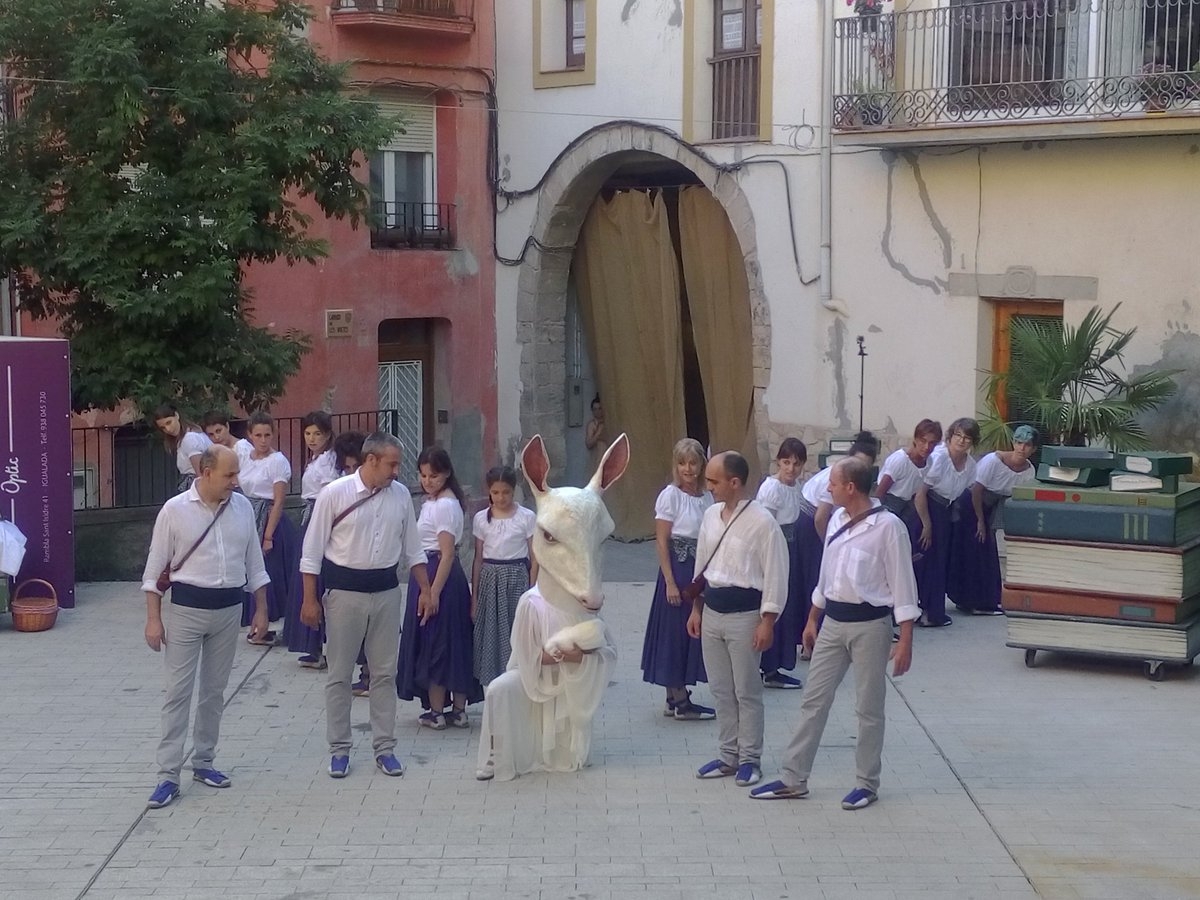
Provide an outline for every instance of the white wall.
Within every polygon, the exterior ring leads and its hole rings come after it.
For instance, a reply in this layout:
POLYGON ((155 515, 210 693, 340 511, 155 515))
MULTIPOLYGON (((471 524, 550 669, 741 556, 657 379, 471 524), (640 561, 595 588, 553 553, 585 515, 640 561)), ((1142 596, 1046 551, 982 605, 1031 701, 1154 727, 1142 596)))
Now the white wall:
MULTIPOLYGON (((949 296, 950 273, 1002 274, 1011 266, 1030 266, 1041 276, 1080 276, 1098 279, 1098 303, 1107 308, 1120 301, 1119 327, 1140 329, 1127 359, 1131 366, 1158 363, 1200 369, 1200 146, 1194 137, 1134 137, 942 148, 896 153, 835 145, 833 168, 833 297, 843 316, 821 307, 818 284, 801 285, 819 272, 820 4, 781 1, 775 14, 774 144, 702 144, 699 149, 722 164, 755 157, 781 160, 789 176, 800 267, 795 266, 781 166, 750 161, 734 176, 753 210, 754 258, 766 296, 772 332, 766 411, 778 431, 843 432, 858 425, 859 364, 854 337, 867 338, 865 425, 904 440, 920 417, 951 419, 976 412, 977 370, 989 367, 991 309, 979 298, 949 296)), ((588 128, 611 119, 633 118, 679 130, 683 99, 683 29, 669 23, 675 0, 641 0, 631 5, 600 0, 596 85, 534 91, 532 87, 529 13, 518 4, 499 21, 500 158, 508 189, 530 188, 567 145, 588 128)), ((519 360, 515 320, 518 269, 501 266, 497 280, 501 437, 519 434, 519 360)), ((519 200, 499 217, 500 251, 515 256, 533 224, 537 199, 519 200)), ((1175 439, 1197 435, 1179 422, 1200 420, 1200 390, 1189 386, 1172 414, 1175 439)), ((1066 321, 1078 322, 1092 303, 1068 299, 1066 321)))

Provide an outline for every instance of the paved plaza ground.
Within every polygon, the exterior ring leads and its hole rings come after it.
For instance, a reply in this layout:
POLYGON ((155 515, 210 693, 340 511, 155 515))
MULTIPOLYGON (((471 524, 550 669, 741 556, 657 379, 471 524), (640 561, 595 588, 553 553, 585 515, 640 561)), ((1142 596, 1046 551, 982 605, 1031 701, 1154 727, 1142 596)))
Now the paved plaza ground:
MULTIPOLYGON (((596 721, 592 767, 575 775, 529 776, 507 784, 474 780, 479 708, 470 731, 418 729, 416 703, 400 703, 397 751, 410 768, 402 779, 386 778, 371 765, 366 700, 355 700, 356 741, 350 777, 337 782, 326 775, 322 675, 302 669, 286 651, 239 645, 216 765, 233 778, 231 790, 212 790, 185 779, 182 799, 164 810, 144 810, 154 779, 162 686, 161 660, 143 643, 144 602, 135 584, 81 584, 78 609, 63 612, 52 632, 19 635, 0 617, 0 896, 8 900, 182 898, 709 898, 1156 898, 1200 896, 1200 678, 1193 669, 1173 670, 1161 684, 1144 679, 1139 666, 1047 655, 1027 670, 1021 651, 1004 647, 1005 619, 956 617, 952 628, 917 631, 912 672, 890 684, 881 802, 863 811, 843 812, 839 800, 853 785, 854 720, 849 680, 839 695, 805 801, 756 802, 730 780, 698 781, 692 771, 715 754, 715 723, 666 720, 660 690, 640 682, 640 650, 654 570, 653 545, 609 545, 605 614, 620 642, 618 670, 596 721)), ((801 692, 768 690, 765 771, 770 779, 796 719, 801 692)))

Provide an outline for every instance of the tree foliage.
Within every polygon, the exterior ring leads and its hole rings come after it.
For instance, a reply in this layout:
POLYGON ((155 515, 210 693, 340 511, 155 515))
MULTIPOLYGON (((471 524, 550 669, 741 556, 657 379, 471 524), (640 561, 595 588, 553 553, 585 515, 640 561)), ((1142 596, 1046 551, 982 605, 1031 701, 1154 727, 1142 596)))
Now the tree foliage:
POLYGON ((1106 313, 1094 306, 1077 326, 1065 325, 1061 331, 1040 327, 1036 321, 1012 320, 1010 336, 1013 364, 1008 372, 992 373, 985 384, 990 412, 981 422, 986 444, 1007 445, 1011 440, 1010 424, 999 420, 996 398, 1005 391, 1010 403, 1028 413, 1047 444, 1080 445, 1101 441, 1116 450, 1145 449, 1149 439, 1136 417, 1159 406, 1175 392, 1174 370, 1150 370, 1132 377, 1125 377, 1123 355, 1137 330, 1120 331, 1111 324, 1119 303, 1106 313))
POLYGON ((0 0, 0 55, 15 91, 19 114, 0 129, 0 269, 16 271, 22 308, 39 318, 54 318, 72 345, 74 407, 110 408, 127 398, 144 408, 166 399, 193 408, 232 399, 251 408, 277 399, 308 346, 308 336, 292 332, 280 335, 254 324, 251 299, 242 279, 246 263, 314 261, 328 253, 325 244, 306 235, 311 220, 298 202, 309 197, 325 215, 357 223, 367 214, 367 191, 355 177, 356 155, 377 147, 398 125, 344 92, 344 69, 322 59, 304 35, 310 13, 298 0, 0 0))

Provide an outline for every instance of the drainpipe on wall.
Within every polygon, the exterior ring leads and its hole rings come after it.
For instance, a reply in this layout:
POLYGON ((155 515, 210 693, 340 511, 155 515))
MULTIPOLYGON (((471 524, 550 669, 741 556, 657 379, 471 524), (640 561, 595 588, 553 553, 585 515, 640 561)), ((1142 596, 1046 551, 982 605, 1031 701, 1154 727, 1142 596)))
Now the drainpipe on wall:
POLYGON ((823 308, 847 316, 847 311, 842 303, 833 299, 832 268, 832 147, 834 32, 834 0, 820 0, 820 8, 822 36, 821 69, 821 126, 820 175, 820 301, 823 308))

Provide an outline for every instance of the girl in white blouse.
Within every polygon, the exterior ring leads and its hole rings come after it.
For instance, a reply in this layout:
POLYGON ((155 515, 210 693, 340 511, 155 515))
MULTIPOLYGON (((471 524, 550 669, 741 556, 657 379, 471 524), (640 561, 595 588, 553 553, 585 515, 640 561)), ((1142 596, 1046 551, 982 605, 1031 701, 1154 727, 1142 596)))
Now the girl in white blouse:
POLYGON ((154 424, 163 436, 164 445, 168 452, 174 456, 177 469, 180 477, 177 483, 177 493, 182 493, 188 490, 199 473, 199 458, 211 443, 198 425, 182 417, 176 407, 170 404, 163 404, 154 411, 154 424))
POLYGON ((339 477, 333 449, 333 431, 331 415, 323 411, 312 411, 302 419, 302 434, 308 455, 301 482, 301 496, 305 504, 301 525, 302 529, 307 526, 317 495, 324 486, 339 477))
MULTIPOLYGON (((301 536, 307 527, 318 494, 323 487, 338 477, 333 450, 332 418, 325 411, 312 411, 302 419, 302 435, 308 455, 301 481, 301 495, 304 505, 300 528, 301 536)), ((303 600, 302 577, 296 573, 285 619, 283 638, 289 652, 302 654, 298 661, 302 667, 324 670, 327 666, 323 651, 324 637, 323 628, 310 628, 299 619, 303 600)), ((319 582, 318 597, 323 592, 319 582)))
MULTIPOLYGON (((274 622, 283 617, 299 570, 299 541, 296 529, 284 512, 284 504, 292 473, 290 464, 284 454, 274 448, 274 420, 267 412, 257 411, 248 418, 248 433, 252 451, 241 459, 238 479, 240 487, 254 508, 264 559, 271 582, 267 589, 269 618, 274 622)), ((266 636, 257 639, 252 643, 273 644, 276 636, 270 631, 266 636)), ((252 611, 248 594, 242 624, 247 625, 252 611)))
POLYGON ((948 595, 958 608, 973 615, 1002 615, 1001 603, 1002 581, 996 534, 1003 524, 1002 509, 1014 486, 1034 481, 1035 471, 1031 459, 1036 449, 1036 432, 1031 426, 1023 425, 1014 430, 1012 450, 992 452, 979 461, 971 491, 958 501, 961 514, 952 548, 955 558, 952 562, 948 595))
POLYGON ((803 593, 800 565, 797 556, 797 523, 804 498, 800 477, 807 462, 807 448, 798 438, 788 437, 781 442, 776 455, 776 474, 765 479, 759 489, 755 499, 770 511, 783 532, 788 545, 789 560, 788 602, 775 622, 773 645, 761 654, 760 669, 765 688, 798 689, 802 687, 801 680, 783 673, 795 668, 801 635, 807 620, 808 602, 803 593))
POLYGON ((913 501, 923 522, 929 522, 929 531, 922 530, 918 548, 926 554, 916 572, 920 604, 923 614, 917 624, 922 627, 941 627, 951 625, 951 620, 945 611, 947 581, 953 526, 952 510, 956 501, 966 493, 975 480, 976 460, 969 454, 980 438, 979 424, 973 418, 959 418, 950 424, 945 439, 932 453, 924 473, 924 481, 913 501))
POLYGON ((699 639, 687 635, 686 624, 692 605, 681 601, 680 590, 692 581, 700 525, 705 511, 713 502, 711 494, 703 489, 701 479, 705 464, 703 449, 697 441, 686 437, 675 445, 673 453, 673 481, 659 493, 655 506, 656 542, 660 569, 649 613, 641 662, 643 681, 666 688, 665 716, 686 720, 715 719, 715 710, 692 702, 687 687, 707 680, 699 639))
POLYGON ((913 502, 924 481, 925 473, 930 455, 942 439, 943 431, 939 422, 926 418, 917 424, 909 447, 896 450, 888 456, 881 468, 875 495, 885 506, 900 517, 909 528, 914 553, 920 555, 928 546, 931 536, 931 528, 927 514, 922 515, 913 502))
POLYGON ((483 691, 474 675, 473 628, 470 617, 470 586, 455 551, 464 531, 465 495, 457 479, 448 453, 440 447, 426 448, 417 459, 421 483, 426 496, 416 525, 431 576, 429 607, 418 609, 419 588, 410 575, 404 620, 400 640, 397 679, 398 696, 404 700, 420 699, 425 711, 419 716, 420 725, 441 731, 448 726, 469 728, 466 705, 483 699, 483 691), (452 707, 448 713, 446 709, 448 699, 452 707))
POLYGON ((512 468, 498 466, 489 470, 485 478, 489 497, 489 507, 475 514, 472 531, 476 542, 472 578, 471 617, 474 623, 474 675, 484 687, 507 668, 511 651, 511 631, 518 601, 537 577, 537 565, 532 553, 532 539, 536 523, 535 513, 513 501, 518 476, 512 468))

